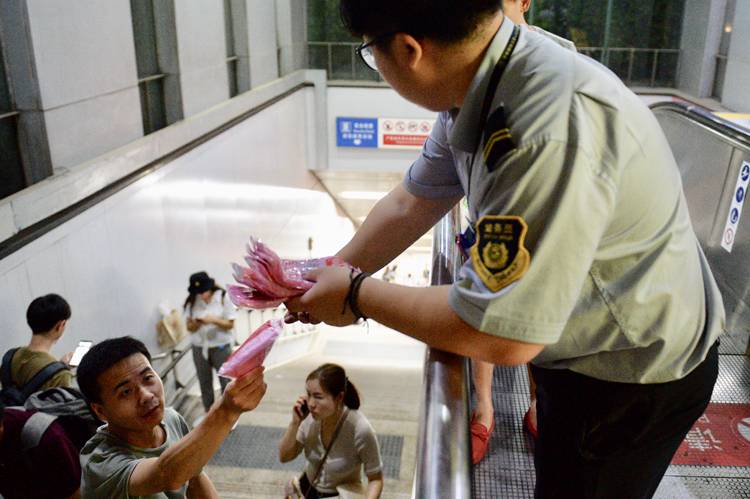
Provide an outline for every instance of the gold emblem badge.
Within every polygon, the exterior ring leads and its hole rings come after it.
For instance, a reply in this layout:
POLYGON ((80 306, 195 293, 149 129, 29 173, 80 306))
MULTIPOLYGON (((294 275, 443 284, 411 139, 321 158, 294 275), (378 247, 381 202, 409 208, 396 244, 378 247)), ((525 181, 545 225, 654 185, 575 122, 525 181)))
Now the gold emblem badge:
POLYGON ((477 274, 491 291, 496 292, 522 277, 530 264, 530 255, 524 244, 527 226, 524 220, 518 216, 484 216, 476 223, 476 241, 471 250, 472 263, 477 274))
POLYGON ((504 243, 499 243, 491 242, 484 247, 482 256, 482 260, 490 270, 501 269, 505 266, 508 258, 508 250, 504 243))

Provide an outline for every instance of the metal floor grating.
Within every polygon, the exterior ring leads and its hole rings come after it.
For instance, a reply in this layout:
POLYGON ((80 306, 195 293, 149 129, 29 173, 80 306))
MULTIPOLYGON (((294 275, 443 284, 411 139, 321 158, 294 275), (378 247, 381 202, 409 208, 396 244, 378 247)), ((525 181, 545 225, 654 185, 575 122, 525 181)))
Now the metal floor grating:
POLYGON ((719 351, 720 354, 726 354, 743 355, 746 351, 750 338, 750 334, 747 332, 735 331, 733 332, 728 332, 721 335, 719 351))
MULTIPOLYGON (((528 406, 528 379, 525 365, 511 368, 498 366, 495 370, 493 380, 493 401, 495 408, 495 429, 491 437, 487 457, 473 469, 472 493, 474 497, 484 499, 507 498, 517 499, 532 498, 535 480, 533 461, 533 440, 522 428, 522 419, 528 406)), ((750 498, 750 469, 737 467, 673 466, 668 470, 654 497, 659 499, 750 498)), ((747 342, 747 335, 736 335, 723 338, 719 363, 720 373, 712 397, 712 402, 737 403, 750 403, 750 360, 743 355, 747 342)))
MULTIPOLYGON (((209 464, 214 466, 237 467, 256 469, 300 471, 304 469, 305 461, 303 453, 294 460, 283 464, 278 461, 278 444, 286 428, 240 425, 232 432, 212 459, 209 464)), ((402 449, 404 440, 402 436, 390 435, 378 435, 383 465, 384 477, 398 479, 400 471, 402 449)))

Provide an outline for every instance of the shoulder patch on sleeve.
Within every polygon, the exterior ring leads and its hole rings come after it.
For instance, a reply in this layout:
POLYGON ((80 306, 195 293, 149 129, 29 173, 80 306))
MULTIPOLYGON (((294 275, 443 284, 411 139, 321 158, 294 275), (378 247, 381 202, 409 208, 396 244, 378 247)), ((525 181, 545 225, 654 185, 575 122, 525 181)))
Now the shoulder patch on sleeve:
POLYGON ((493 216, 489 215, 481 218, 476 224, 476 241, 470 250, 474 269, 483 282, 491 291, 496 292, 522 277, 530 264, 530 254, 524 246, 524 241, 528 226, 520 216, 493 216))
POLYGON ((507 124, 503 106, 500 106, 492 112, 487 120, 484 132, 484 141, 483 158, 487 167, 490 172, 494 170, 499 159, 507 153, 516 148, 516 146, 511 136, 509 128, 507 124))

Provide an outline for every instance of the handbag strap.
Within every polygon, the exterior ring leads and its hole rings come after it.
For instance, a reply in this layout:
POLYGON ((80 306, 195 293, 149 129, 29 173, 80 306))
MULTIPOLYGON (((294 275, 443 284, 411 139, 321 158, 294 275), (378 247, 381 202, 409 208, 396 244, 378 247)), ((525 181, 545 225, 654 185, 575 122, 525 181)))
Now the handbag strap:
MULTIPOLYGON (((310 487, 305 493, 305 499, 311 489, 315 488, 315 486, 320 476, 323 467, 331 449, 333 446, 339 433, 345 419, 348 414, 348 408, 345 408, 340 417, 331 440, 331 441, 327 447, 323 456, 320 461, 313 477, 310 478, 310 487)), ((321 441, 322 439, 322 432, 321 434, 321 441)), ((321 429, 322 431, 322 424, 321 429)))

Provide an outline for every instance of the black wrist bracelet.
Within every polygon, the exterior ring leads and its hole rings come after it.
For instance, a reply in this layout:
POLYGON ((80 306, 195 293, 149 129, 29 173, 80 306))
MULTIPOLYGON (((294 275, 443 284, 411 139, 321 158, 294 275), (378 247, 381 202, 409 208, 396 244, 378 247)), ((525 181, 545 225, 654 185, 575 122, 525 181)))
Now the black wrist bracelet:
POLYGON ((358 306, 357 302, 359 291, 363 281, 371 275, 365 272, 361 272, 351 280, 348 297, 348 304, 350 309, 357 319, 362 319, 367 320, 368 317, 364 315, 358 306))
POLYGON ((350 282, 349 288, 347 294, 344 299, 343 304, 342 310, 341 314, 343 315, 346 313, 346 309, 350 301, 352 291, 352 287, 354 279, 354 275, 357 269, 351 267, 349 276, 350 282))

